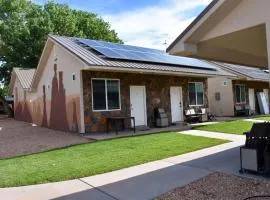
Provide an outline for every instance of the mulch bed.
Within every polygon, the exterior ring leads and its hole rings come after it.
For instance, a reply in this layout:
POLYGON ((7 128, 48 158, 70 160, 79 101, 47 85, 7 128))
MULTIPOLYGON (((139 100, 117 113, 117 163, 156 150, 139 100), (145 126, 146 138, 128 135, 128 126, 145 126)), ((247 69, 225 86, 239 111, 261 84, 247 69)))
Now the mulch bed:
POLYGON ((72 133, 53 130, 37 126, 32 126, 32 124, 27 123, 10 119, 0 119, 0 159, 3 159, 18 156, 41 152, 73 145, 78 144, 91 142, 90 140, 85 138, 81 136, 77 133, 72 133))
POLYGON ((270 182, 264 180, 244 178, 236 176, 220 173, 213 173, 209 175, 183 187, 177 188, 171 191, 156 198, 156 200, 207 200, 218 200, 222 199, 227 200, 243 200, 249 197, 256 196, 265 196, 269 195, 269 197, 263 198, 264 197, 250 198, 250 200, 260 200, 258 199, 266 200, 270 200, 270 182))

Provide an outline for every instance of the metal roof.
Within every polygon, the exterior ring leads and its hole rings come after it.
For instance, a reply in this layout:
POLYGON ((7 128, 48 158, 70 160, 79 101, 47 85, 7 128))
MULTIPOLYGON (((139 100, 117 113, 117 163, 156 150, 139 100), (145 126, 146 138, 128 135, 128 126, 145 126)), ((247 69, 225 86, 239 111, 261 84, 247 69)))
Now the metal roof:
POLYGON ((108 67, 118 67, 126 69, 134 69, 147 70, 163 72, 186 73, 194 75, 215 76, 235 76, 228 72, 221 70, 214 65, 213 66, 218 70, 197 69, 186 66, 175 66, 164 64, 154 64, 146 62, 125 61, 121 60, 115 60, 107 59, 98 55, 83 47, 76 43, 76 40, 80 38, 60 36, 49 36, 51 39, 72 53, 88 64, 90 70, 92 66, 102 66, 105 70, 107 66, 108 67))
POLYGON ((36 69, 19 68, 13 68, 13 69, 16 74, 21 85, 23 89, 29 89, 31 88, 31 84, 34 76, 35 74, 36 69))
POLYGON ((265 70, 258 68, 254 67, 250 67, 241 65, 232 64, 219 62, 211 62, 216 64, 224 69, 228 69, 229 71, 233 73, 234 72, 238 74, 247 78, 248 79, 260 81, 264 81, 268 82, 270 81, 270 77, 269 72, 268 74, 265 70))

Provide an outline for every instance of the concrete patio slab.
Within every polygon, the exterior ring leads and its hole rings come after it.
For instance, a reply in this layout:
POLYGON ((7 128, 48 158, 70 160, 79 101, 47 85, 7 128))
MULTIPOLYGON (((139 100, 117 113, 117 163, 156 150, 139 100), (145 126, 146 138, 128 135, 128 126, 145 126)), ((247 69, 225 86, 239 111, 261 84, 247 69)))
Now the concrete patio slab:
POLYGON ((134 131, 132 130, 119 131, 119 132, 117 135, 113 130, 108 133, 104 132, 105 133, 91 134, 87 134, 83 136, 86 138, 96 140, 104 140, 117 138, 135 136, 144 135, 157 133, 164 132, 175 132, 188 130, 192 127, 188 124, 184 123, 177 123, 179 124, 172 125, 168 127, 158 128, 152 128, 148 130, 137 130, 134 134, 134 131))

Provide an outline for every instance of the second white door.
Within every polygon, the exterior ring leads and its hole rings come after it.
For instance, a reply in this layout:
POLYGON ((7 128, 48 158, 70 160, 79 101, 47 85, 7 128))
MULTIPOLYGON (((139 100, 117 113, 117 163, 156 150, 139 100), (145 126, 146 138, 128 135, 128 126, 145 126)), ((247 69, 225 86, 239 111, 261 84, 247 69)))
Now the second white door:
POLYGON ((178 122, 183 121, 183 117, 182 102, 182 87, 170 87, 170 91, 171 107, 171 112, 172 122, 178 122))
MULTIPOLYGON (((130 86, 130 96, 131 116, 134 117, 135 117, 135 126, 140 126, 147 125, 146 105, 146 97, 145 86, 130 86)), ((132 125, 133 127, 133 124, 132 125)))

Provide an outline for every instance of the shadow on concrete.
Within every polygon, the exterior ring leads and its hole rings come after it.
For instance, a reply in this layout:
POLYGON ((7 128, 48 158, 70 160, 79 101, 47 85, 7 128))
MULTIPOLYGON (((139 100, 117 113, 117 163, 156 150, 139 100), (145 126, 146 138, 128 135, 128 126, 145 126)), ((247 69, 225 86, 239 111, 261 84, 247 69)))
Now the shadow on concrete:
POLYGON ((232 149, 186 162, 141 175, 117 182, 101 186, 97 188, 93 187, 91 183, 87 183, 93 188, 82 192, 75 193, 57 198, 55 200, 59 200, 80 199, 84 200, 93 199, 103 199, 107 200, 118 199, 124 200, 151 199, 175 188, 180 187, 197 180, 213 172, 220 172, 232 174, 240 176, 260 178, 270 180, 263 177, 250 174, 239 174, 238 172, 240 165, 239 147, 232 149))

